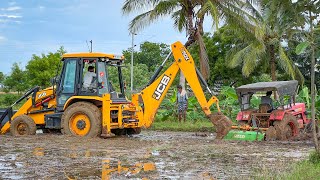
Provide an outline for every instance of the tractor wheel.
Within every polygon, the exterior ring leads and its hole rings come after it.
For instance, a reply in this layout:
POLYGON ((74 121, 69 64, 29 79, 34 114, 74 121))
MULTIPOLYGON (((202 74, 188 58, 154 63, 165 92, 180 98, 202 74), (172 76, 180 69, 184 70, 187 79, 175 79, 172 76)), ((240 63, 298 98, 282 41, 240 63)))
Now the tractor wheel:
POLYGON ((284 118, 278 123, 275 126, 277 133, 277 139, 280 140, 286 140, 296 136, 299 134, 299 125, 297 121, 296 117, 290 114, 285 114, 284 118))
POLYGON ((276 130, 274 126, 270 126, 266 132, 265 137, 266 135, 266 140, 268 141, 272 141, 276 140, 277 136, 276 130))
POLYGON ((13 136, 20 136, 31 135, 35 135, 36 133, 36 125, 32 118, 26 115, 22 115, 18 116, 11 121, 10 131, 13 136))
POLYGON ((89 138, 100 136, 101 134, 102 123, 101 120, 101 112, 98 107, 97 107, 91 103, 85 102, 76 102, 67 108, 63 114, 61 120, 62 130, 61 130, 63 134, 78 136, 87 137, 91 137, 89 138))

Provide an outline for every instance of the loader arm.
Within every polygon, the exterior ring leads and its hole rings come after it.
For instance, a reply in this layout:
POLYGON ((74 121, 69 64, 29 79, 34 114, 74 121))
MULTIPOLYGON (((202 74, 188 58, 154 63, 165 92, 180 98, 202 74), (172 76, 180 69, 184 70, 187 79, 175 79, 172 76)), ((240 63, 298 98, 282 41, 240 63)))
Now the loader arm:
MULTIPOLYGON (((170 67, 162 74, 156 79, 153 77, 155 80, 151 80, 150 85, 143 89, 140 94, 142 98, 144 106, 144 110, 143 117, 145 127, 149 127, 153 122, 155 115, 169 88, 172 84, 179 70, 184 74, 186 79, 194 93, 201 107, 205 114, 209 117, 211 115, 210 106, 215 103, 218 111, 220 111, 218 100, 214 95, 207 101, 199 80, 204 79, 201 77, 198 78, 196 67, 193 59, 187 49, 183 46, 181 42, 177 42, 171 45, 172 52, 174 59, 174 61, 170 67)), ((137 105, 137 99, 137 95, 133 95, 133 103, 137 105)), ((160 72, 159 69, 156 74, 160 72)))
POLYGON ((44 124, 44 115, 47 114, 53 113, 56 105, 54 93, 53 94, 54 88, 50 87, 39 91, 39 87, 35 87, 30 90, 18 100, 10 107, 5 111, 11 112, 12 113, 7 113, 3 114, 0 118, 1 125, 0 128, 0 134, 4 134, 8 132, 10 128, 10 124, 13 119, 21 115, 27 115, 33 119, 36 124, 44 124), (20 102, 27 98, 28 98, 15 114, 13 114, 12 111, 12 107, 20 102), (48 108, 44 109, 42 105, 44 103, 48 103, 48 108))

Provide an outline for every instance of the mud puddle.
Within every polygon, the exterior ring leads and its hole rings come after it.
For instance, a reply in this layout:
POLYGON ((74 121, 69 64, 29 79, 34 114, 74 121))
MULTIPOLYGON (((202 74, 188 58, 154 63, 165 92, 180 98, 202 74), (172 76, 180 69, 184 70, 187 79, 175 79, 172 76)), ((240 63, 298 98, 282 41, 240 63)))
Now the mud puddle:
POLYGON ((150 131, 143 131, 142 134, 131 137, 119 137, 108 139, 94 138, 96 139, 86 139, 50 134, 41 134, 34 136, 16 138, 11 136, 0 136, 0 179, 254 179, 259 173, 261 177, 266 170, 271 169, 276 173, 290 170, 292 163, 307 158, 308 154, 313 148, 312 143, 308 141, 286 142, 236 142, 228 141, 218 142, 214 141, 215 134, 205 133, 166 132, 150 131))

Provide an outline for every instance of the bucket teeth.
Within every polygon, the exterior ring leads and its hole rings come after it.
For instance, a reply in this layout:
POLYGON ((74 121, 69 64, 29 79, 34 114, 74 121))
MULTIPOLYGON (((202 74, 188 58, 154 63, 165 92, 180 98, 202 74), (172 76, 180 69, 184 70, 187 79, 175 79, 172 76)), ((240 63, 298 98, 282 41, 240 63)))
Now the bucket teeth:
POLYGON ((223 139, 228 133, 231 129, 232 125, 232 121, 226 116, 222 113, 221 112, 217 112, 217 113, 210 114, 208 117, 214 125, 216 129, 216 133, 217 133, 216 139, 223 139))

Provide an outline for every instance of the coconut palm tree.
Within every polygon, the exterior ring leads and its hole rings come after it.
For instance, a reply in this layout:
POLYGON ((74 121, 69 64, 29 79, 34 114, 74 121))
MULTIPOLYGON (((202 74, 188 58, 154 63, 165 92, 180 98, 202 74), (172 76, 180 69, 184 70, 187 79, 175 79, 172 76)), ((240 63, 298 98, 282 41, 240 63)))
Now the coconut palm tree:
MULTIPOLYGON (((204 18, 208 15, 212 16, 214 26, 218 29, 219 20, 223 19, 226 21, 231 20, 239 24, 244 21, 244 17, 248 14, 243 7, 252 7, 244 4, 249 4, 257 1, 228 0, 126 0, 122 8, 123 14, 128 14, 144 10, 146 11, 136 16, 129 24, 129 30, 132 32, 136 32, 141 30, 147 26, 165 16, 171 16, 174 22, 174 26, 179 32, 186 31, 188 39, 185 45, 187 47, 196 42, 199 44, 200 62, 200 71, 206 79, 209 75, 209 65, 204 43, 202 39, 204 18)), ((183 75, 180 79, 180 84, 184 85, 184 78, 183 75)))
POLYGON ((299 79, 303 84, 303 77, 300 71, 288 57, 285 52, 285 48, 284 47, 288 39, 298 30, 294 28, 298 26, 301 20, 295 11, 297 7, 290 0, 276 1, 278 0, 272 1, 263 0, 261 6, 263 7, 259 10, 257 6, 257 9, 251 19, 248 19, 249 25, 245 28, 240 29, 238 28, 233 28, 235 33, 239 34, 239 39, 236 41, 234 46, 227 56, 227 61, 231 67, 242 65, 242 71, 243 75, 248 76, 254 71, 257 66, 264 64, 269 64, 271 77, 274 82, 276 79, 276 67, 278 63, 282 69, 294 79, 299 79))

